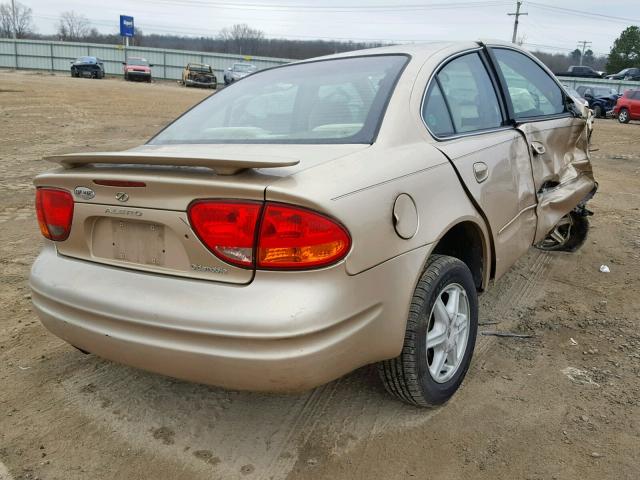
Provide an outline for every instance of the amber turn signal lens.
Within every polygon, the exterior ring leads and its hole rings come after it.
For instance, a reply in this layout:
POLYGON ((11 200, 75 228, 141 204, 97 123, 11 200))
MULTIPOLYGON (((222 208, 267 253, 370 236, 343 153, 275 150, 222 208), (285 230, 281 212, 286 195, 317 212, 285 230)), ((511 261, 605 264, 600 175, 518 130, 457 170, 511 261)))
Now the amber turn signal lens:
POLYGON ((303 269, 316 268, 332 264, 340 260, 348 253, 351 242, 348 232, 339 223, 325 216, 306 209, 287 205, 272 203, 267 203, 263 216, 258 240, 257 259, 257 267, 264 269, 303 269))

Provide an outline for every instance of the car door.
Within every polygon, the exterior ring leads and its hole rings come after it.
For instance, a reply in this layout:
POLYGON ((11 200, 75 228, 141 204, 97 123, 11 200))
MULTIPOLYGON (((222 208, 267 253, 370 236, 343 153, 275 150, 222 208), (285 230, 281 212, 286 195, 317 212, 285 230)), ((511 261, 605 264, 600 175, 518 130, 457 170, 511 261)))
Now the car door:
POLYGON ((536 60, 522 52, 505 46, 495 46, 488 49, 504 92, 509 116, 526 140, 531 156, 531 162, 537 200, 537 225, 534 243, 542 241, 558 222, 588 196, 595 186, 588 149, 589 139, 587 119, 571 112, 572 101, 552 76, 536 60))
POLYGON ((487 68, 487 61, 482 50, 478 49, 453 58, 439 68, 428 85, 422 108, 423 119, 431 134, 438 140, 436 147, 448 157, 488 224, 495 249, 495 272, 496 278, 506 271, 532 244, 536 226, 535 209, 536 201, 528 149, 522 135, 506 123, 504 107, 497 92, 497 83, 487 68))

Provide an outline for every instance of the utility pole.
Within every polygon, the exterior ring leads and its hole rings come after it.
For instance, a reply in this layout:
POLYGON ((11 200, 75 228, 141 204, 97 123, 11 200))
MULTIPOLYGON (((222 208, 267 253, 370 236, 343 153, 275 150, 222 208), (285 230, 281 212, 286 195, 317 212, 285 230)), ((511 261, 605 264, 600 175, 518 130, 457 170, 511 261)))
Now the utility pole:
POLYGON ((583 59, 585 52, 586 48, 591 46, 592 42, 583 40, 578 42, 578 47, 579 49, 581 45, 582 46, 581 50, 580 61, 580 65, 583 65, 583 59))
POLYGON ((517 33, 519 21, 519 16, 524 15, 528 15, 528 13, 521 13, 520 10, 521 6, 523 3, 523 1, 516 1, 516 12, 514 13, 509 13, 506 15, 511 16, 515 16, 514 26, 512 39, 512 43, 516 44, 517 33))
POLYGON ((17 39, 17 24, 16 13, 15 0, 11 1, 12 6, 13 34, 13 40, 17 39))

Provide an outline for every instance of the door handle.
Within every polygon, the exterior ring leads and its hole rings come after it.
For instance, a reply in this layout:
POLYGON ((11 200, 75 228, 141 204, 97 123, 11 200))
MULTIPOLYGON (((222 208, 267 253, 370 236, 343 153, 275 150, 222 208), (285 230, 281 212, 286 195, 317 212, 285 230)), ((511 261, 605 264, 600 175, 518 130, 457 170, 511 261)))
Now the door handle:
POLYGON ((534 142, 530 143, 534 153, 534 154, 539 155, 543 155, 546 151, 546 150, 543 144, 539 142, 534 142))

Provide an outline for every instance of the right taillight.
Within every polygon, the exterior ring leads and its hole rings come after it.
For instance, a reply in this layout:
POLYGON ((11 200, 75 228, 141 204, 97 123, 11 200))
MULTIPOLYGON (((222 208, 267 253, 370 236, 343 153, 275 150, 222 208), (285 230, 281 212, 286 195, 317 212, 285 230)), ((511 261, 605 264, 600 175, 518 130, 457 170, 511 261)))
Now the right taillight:
POLYGON ((54 241, 63 241, 67 239, 71 229, 74 207, 73 197, 68 191, 50 188, 37 188, 36 193, 36 210, 39 226, 42 234, 47 238, 54 241))
POLYGON ((346 229, 334 220, 310 210, 283 204, 267 203, 263 215, 258 239, 257 258, 257 267, 265 269, 303 269, 316 268, 332 264, 340 260, 348 253, 351 241, 346 229))
POLYGON ((241 267, 278 270, 307 269, 323 267, 334 263, 345 257, 351 247, 351 239, 346 229, 333 219, 310 210, 289 205, 268 202, 264 204, 260 202, 216 200, 198 200, 189 205, 188 214, 190 223, 196 234, 208 249, 224 261, 241 267))

